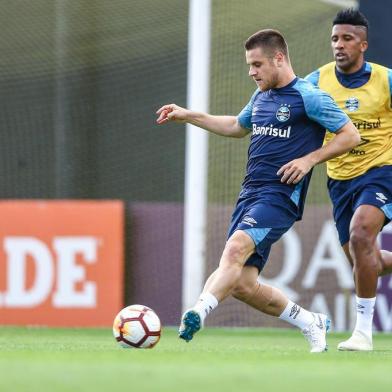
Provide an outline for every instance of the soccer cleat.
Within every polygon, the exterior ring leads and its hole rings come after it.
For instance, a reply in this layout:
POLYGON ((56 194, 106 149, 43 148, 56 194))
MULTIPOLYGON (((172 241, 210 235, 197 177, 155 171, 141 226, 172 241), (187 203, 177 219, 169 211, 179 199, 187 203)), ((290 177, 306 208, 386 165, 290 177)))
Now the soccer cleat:
POLYGON ((372 339, 360 331, 356 330, 355 329, 352 335, 349 339, 338 344, 338 350, 343 351, 372 351, 373 349, 372 339))
POLYGON ((309 343, 311 348, 310 353, 316 353, 323 352, 328 350, 328 346, 326 340, 326 335, 330 328, 331 322, 326 315, 318 313, 312 313, 314 320, 309 326, 301 331, 309 343))
POLYGON ((202 323, 199 313, 194 310, 190 309, 184 313, 181 320, 181 324, 179 330, 179 338, 183 339, 187 342, 193 339, 193 335, 201 329, 202 323))

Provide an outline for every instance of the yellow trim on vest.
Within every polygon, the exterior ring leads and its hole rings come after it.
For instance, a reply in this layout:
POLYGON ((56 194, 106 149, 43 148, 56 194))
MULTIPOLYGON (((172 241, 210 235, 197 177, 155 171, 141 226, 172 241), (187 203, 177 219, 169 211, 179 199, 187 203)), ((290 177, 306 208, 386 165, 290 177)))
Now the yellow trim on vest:
MULTIPOLYGON (((329 93, 339 106, 350 118, 361 134, 361 144, 349 152, 327 162, 327 172, 329 177, 340 180, 352 179, 364 173, 373 167, 392 165, 392 118, 391 99, 387 68, 377 64, 371 63, 371 75, 369 81, 361 87, 352 89, 344 87, 338 80, 335 73, 335 61, 320 67, 319 88, 329 93)), ((327 132, 324 142, 328 142, 334 137, 333 133, 327 132)))

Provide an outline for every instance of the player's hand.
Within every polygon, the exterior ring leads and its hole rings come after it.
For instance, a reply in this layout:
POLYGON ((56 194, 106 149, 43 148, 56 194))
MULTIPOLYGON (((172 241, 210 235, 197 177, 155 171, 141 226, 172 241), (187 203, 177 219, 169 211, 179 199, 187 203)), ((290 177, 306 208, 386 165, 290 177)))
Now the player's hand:
POLYGON ((175 104, 168 104, 170 105, 165 105, 158 109, 156 113, 158 116, 156 122, 160 125, 170 121, 183 122, 185 122, 187 118, 188 110, 179 106, 175 104))
POLYGON ((282 175, 281 180, 282 183, 292 184, 296 184, 300 182, 307 173, 312 169, 313 165, 308 157, 304 156, 306 157, 299 158, 289 162, 281 167, 278 171, 276 175, 282 175))

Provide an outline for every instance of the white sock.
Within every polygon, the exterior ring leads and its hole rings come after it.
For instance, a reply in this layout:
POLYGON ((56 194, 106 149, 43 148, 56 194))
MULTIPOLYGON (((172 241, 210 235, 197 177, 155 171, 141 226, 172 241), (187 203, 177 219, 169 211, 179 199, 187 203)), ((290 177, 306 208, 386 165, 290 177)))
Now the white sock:
POLYGON ((358 330, 366 335, 372 340, 372 332, 373 316, 376 298, 377 297, 371 298, 360 298, 356 296, 357 312, 357 316, 355 328, 354 330, 358 330))
POLYGON ((313 314, 296 304, 289 300, 287 305, 279 317, 279 319, 283 320, 301 329, 302 330, 308 327, 314 320, 313 314))
POLYGON ((202 321, 203 323, 205 318, 213 309, 215 309, 218 305, 218 301, 216 297, 207 291, 206 293, 201 294, 196 305, 192 308, 200 314, 202 321))

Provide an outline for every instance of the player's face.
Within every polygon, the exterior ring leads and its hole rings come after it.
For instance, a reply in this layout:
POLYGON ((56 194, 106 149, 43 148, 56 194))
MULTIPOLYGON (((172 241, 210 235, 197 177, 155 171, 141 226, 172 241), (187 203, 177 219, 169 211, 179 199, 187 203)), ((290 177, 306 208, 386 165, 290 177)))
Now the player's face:
POLYGON ((277 63, 278 60, 263 53, 263 50, 260 48, 254 48, 246 51, 246 61, 249 66, 249 76, 252 77, 261 91, 265 91, 277 86, 279 81, 279 75, 277 63))
POLYGON ((352 73, 360 69, 364 60, 364 53, 368 46, 366 39, 366 33, 364 29, 358 26, 348 25, 342 25, 333 25, 331 40, 331 45, 338 70, 345 73, 352 73))

